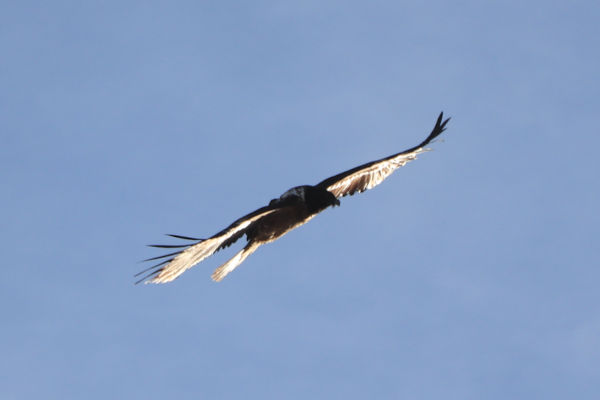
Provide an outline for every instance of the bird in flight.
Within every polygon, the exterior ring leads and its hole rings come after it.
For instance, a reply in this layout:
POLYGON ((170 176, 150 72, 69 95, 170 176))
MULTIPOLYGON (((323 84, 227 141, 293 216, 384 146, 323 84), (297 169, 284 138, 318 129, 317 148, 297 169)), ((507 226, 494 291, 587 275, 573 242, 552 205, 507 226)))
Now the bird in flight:
POLYGON ((270 201, 268 205, 258 209, 238 219, 226 228, 207 239, 202 239, 178 235, 168 235, 191 243, 180 245, 150 245, 150 247, 179 249, 172 253, 148 259, 144 261, 164 260, 138 273, 136 277, 147 273, 135 283, 166 283, 174 280, 187 270, 218 251, 231 245, 246 234, 247 245, 233 257, 215 270, 211 276, 213 280, 219 282, 262 245, 272 242, 294 229, 304 224, 330 206, 340 206, 339 198, 361 192, 378 185, 398 168, 415 159, 417 155, 427 150, 426 146, 443 132, 449 119, 443 120, 443 111, 439 116, 433 129, 426 139, 416 146, 409 149, 375 161, 369 162, 328 178, 313 186, 307 185, 293 187, 277 198, 270 201))

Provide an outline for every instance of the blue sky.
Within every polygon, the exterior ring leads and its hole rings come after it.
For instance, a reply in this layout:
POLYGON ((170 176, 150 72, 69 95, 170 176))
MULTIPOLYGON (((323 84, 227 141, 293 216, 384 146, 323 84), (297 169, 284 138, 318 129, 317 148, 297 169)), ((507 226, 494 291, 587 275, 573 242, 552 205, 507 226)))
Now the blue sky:
POLYGON ((597 399, 600 395, 600 307, 598 256, 598 147, 600 8, 596 2, 314 2, 265 1, 243 2, 22 2, 0 5, 0 91, 3 266, 0 393, 2 399, 76 398, 287 399, 325 398, 498 399, 566 398, 597 399), (353 166, 408 148, 426 137, 441 109, 452 118, 442 142, 371 191, 348 199, 276 242, 263 247, 219 285, 209 280, 211 271, 235 252, 220 252, 166 286, 133 285, 133 275, 145 266, 138 261, 159 254, 144 245, 165 242, 164 232, 203 237, 212 234, 293 186, 314 183, 353 166))

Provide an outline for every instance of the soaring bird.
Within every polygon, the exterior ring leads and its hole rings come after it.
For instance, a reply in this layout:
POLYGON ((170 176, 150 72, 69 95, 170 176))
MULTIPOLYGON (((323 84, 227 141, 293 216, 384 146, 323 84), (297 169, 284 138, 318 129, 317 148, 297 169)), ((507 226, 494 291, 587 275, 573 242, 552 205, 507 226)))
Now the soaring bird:
POLYGON ((151 247, 180 249, 172 253, 151 258, 144 261, 165 260, 142 271, 134 276, 146 275, 136 282, 155 283, 166 283, 174 280, 187 270, 218 251, 229 246, 246 234, 247 245, 233 257, 215 270, 211 276, 213 280, 219 282, 262 245, 272 242, 294 229, 304 224, 330 206, 340 206, 339 198, 361 192, 378 185, 398 168, 415 159, 417 155, 430 149, 424 148, 443 132, 449 119, 443 120, 443 111, 439 116, 433 129, 426 139, 416 146, 409 149, 378 160, 369 162, 328 178, 313 186, 307 185, 293 187, 277 198, 270 201, 268 205, 258 209, 238 219, 226 228, 207 239, 201 239, 178 235, 168 235, 180 239, 192 242, 180 245, 150 245, 151 247))

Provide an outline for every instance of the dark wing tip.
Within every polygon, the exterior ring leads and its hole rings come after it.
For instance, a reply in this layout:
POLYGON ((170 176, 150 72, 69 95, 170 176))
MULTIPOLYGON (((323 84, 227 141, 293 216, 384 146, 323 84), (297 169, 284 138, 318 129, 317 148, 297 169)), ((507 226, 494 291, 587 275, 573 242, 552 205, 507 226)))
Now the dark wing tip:
POLYGON ((444 120, 443 119, 443 110, 439 115, 437 119, 436 123, 433 129, 429 135, 418 147, 424 147, 441 134, 446 129, 446 125, 449 121, 452 118, 448 118, 444 120))
POLYGON ((203 241, 207 239, 200 238, 196 238, 187 236, 172 234, 166 234, 166 235, 171 237, 185 240, 196 241, 203 241))
POLYGON ((446 128, 445 127, 448 122, 451 118, 452 117, 449 117, 445 120, 442 123, 443 115, 443 111, 441 111, 439 116, 437 120, 436 125, 434 128, 434 132, 436 129, 439 130, 439 133, 443 132, 446 128))
POLYGON ((137 277, 149 271, 151 271, 140 279, 135 282, 136 285, 142 282, 147 280, 160 272, 163 268, 162 266, 168 263, 174 259, 172 258, 171 258, 154 265, 143 270, 134 275, 134 277, 137 277))
POLYGON ((189 244, 179 245, 167 245, 149 244, 151 245, 147 245, 147 247, 160 248, 183 248, 190 247, 190 245, 189 244))
POLYGON ((143 260, 143 262, 151 261, 176 255, 182 252, 182 250, 178 250, 178 251, 171 253, 154 257, 143 260))
POLYGON ((144 262, 158 260, 165 258, 168 258, 162 261, 135 274, 134 277, 137 277, 152 270, 152 271, 134 283, 138 284, 144 281, 149 280, 154 276, 162 271, 164 265, 172 261, 175 257, 186 249, 205 240, 206 239, 197 238, 186 236, 171 234, 167 234, 168 236, 180 239, 192 241, 196 241, 197 243, 177 245, 163 245, 155 244, 147 245, 150 247, 168 249, 181 249, 171 253, 150 258, 143 260, 144 262))

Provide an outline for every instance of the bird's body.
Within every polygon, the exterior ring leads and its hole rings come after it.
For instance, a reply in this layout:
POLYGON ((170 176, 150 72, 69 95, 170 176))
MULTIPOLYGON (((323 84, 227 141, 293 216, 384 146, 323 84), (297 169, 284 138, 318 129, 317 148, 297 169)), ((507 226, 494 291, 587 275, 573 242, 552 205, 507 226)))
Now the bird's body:
POLYGON ((176 235, 170 235, 178 238, 193 241, 189 245, 151 245, 152 247, 184 249, 167 255, 152 258, 146 261, 167 258, 166 260, 137 274, 153 270, 137 282, 162 283, 172 281, 185 271, 219 250, 229 246, 246 234, 247 245, 232 258, 215 270, 211 277, 218 282, 239 265, 260 246, 276 240, 290 231, 304 224, 330 206, 340 205, 339 198, 369 189, 379 184, 397 168, 416 158, 418 154, 426 150, 425 146, 443 132, 448 119, 442 122, 443 114, 440 114, 434 129, 422 143, 410 149, 385 158, 364 164, 326 179, 314 186, 306 185, 291 188, 276 199, 271 200, 269 204, 237 220, 228 227, 207 239, 199 239, 176 235))
POLYGON ((265 243, 272 242, 285 234, 291 230, 304 224, 315 216, 329 206, 340 205, 339 200, 329 192, 324 189, 308 185, 303 185, 291 189, 285 192, 280 198, 271 200, 269 207, 277 207, 277 211, 267 215, 255 223, 246 233, 248 241, 259 241, 265 243))

